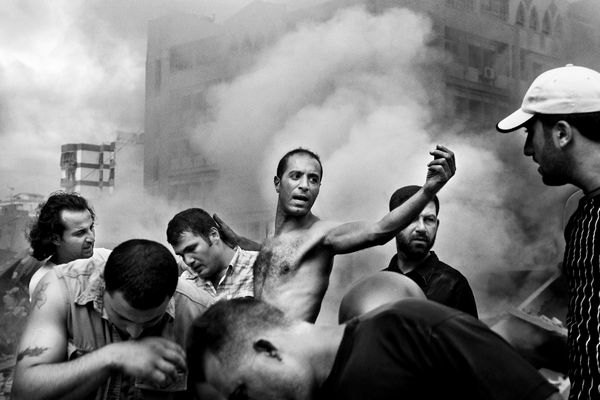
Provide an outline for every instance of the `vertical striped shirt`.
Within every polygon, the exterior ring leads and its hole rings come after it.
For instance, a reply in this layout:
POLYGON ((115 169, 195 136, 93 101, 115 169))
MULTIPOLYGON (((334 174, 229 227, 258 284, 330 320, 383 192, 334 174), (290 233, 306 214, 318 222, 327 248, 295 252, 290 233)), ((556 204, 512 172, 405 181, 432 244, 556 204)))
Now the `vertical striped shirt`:
POLYGON ((569 399, 600 399, 600 364, 599 360, 600 342, 600 242, 600 195, 592 197, 585 197, 580 202, 578 208, 569 221, 565 230, 566 247, 563 262, 563 270, 567 277, 569 298, 567 321, 568 333, 569 375, 571 386, 569 399))

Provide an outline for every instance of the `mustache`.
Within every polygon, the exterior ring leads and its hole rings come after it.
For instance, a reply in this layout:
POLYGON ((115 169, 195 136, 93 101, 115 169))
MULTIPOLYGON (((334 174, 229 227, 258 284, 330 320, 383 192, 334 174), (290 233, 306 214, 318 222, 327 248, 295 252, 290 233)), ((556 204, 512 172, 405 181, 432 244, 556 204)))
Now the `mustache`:
POLYGON ((428 235, 426 234, 416 234, 411 237, 412 240, 420 240, 429 241, 430 239, 428 235))

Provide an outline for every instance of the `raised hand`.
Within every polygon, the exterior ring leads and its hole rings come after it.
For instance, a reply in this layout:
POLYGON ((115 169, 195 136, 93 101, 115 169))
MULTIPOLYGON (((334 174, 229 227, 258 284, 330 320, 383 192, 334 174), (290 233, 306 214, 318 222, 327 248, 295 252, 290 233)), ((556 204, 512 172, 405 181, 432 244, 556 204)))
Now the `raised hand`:
POLYGON ((113 362, 117 370, 127 375, 135 377, 156 387, 164 387, 169 385, 176 381, 183 371, 187 370, 184 350, 176 343, 164 338, 156 337, 149 337, 140 340, 120 342, 111 346, 113 362))
POLYGON ((426 180, 423 188, 433 193, 437 193, 448 181, 455 174, 456 166, 454 153, 443 145, 437 145, 435 149, 429 153, 433 156, 433 160, 428 165, 428 170, 426 180))

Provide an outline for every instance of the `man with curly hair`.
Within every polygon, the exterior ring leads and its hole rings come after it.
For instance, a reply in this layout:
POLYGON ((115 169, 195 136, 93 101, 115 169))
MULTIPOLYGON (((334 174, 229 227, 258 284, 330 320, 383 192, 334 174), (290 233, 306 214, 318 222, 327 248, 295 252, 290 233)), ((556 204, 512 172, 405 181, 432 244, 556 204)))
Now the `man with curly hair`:
POLYGON ((44 264, 35 272, 30 281, 29 288, 30 298, 33 298, 33 294, 37 285, 44 275, 56 265, 67 263, 79 259, 95 257, 104 262, 110 253, 107 249, 94 249, 95 235, 94 228, 95 214, 92 208, 84 197, 76 193, 56 192, 50 195, 46 202, 40 205, 37 217, 32 226, 28 236, 32 250, 32 256, 44 264))

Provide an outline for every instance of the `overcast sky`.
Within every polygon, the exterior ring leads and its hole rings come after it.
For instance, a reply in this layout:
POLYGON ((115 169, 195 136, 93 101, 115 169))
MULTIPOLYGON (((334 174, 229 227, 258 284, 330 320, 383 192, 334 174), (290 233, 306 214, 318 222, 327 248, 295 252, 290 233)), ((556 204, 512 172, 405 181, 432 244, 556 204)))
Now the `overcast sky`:
POLYGON ((218 23, 254 0, 89 0, 85 1, 69 0, 44 1, 26 0, 9 0, 0 2, 0 200, 13 193, 34 192, 46 195, 60 186, 60 148, 61 144, 77 142, 102 143, 114 140, 116 131, 143 132, 144 83, 147 21, 175 11, 215 16, 218 23))

